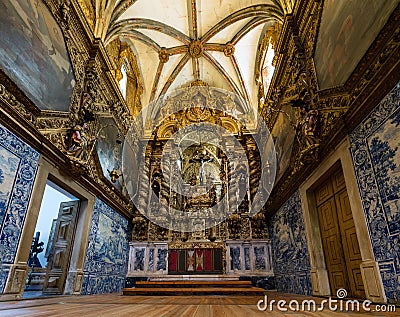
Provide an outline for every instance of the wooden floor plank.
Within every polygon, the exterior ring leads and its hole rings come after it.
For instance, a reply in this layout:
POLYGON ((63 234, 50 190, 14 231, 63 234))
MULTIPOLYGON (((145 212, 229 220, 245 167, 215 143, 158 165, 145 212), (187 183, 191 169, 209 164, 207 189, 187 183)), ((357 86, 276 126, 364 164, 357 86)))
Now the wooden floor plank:
MULTIPOLYGON (((214 317, 254 317, 264 316, 273 317, 281 317, 285 316, 292 317, 337 317, 343 316, 366 317, 399 316, 400 308, 395 312, 386 313, 364 312, 332 312, 328 310, 321 312, 280 312, 275 305, 274 311, 259 311, 256 304, 263 297, 257 296, 168 296, 162 297, 148 296, 123 296, 115 294, 107 295, 73 296, 63 296, 44 299, 35 299, 6 302, 0 302, 0 317, 21 317, 25 316, 34 317, 107 317, 111 316, 120 317, 214 317)), ((278 300, 283 299, 288 302, 293 299, 310 299, 310 297, 290 294, 282 294, 274 292, 267 292, 269 300, 278 300)), ((318 304, 323 298, 313 298, 318 304)))

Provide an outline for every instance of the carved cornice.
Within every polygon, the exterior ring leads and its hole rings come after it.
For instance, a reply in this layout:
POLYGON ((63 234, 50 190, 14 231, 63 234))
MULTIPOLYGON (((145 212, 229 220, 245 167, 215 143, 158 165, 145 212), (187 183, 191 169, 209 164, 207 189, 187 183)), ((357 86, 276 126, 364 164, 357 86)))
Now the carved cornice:
POLYGON ((16 112, 20 113, 20 115, 33 124, 35 123, 36 117, 40 114, 40 110, 25 94, 20 88, 16 86, 12 80, 0 69, 0 95, 14 108, 16 112))
POLYGON ((220 248, 224 251, 226 251, 226 243, 224 242, 200 242, 202 241, 196 242, 189 242, 175 241, 173 242, 169 242, 168 245, 168 249, 186 249, 207 248, 220 248))

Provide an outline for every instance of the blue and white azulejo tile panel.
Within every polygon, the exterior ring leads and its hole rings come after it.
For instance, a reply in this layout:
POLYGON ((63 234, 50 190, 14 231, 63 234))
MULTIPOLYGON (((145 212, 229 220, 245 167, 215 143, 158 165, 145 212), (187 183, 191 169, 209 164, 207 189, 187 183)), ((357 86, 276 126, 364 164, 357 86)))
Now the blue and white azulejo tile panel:
POLYGON ((359 191, 376 261, 378 262, 387 298, 393 302, 400 303, 400 167, 400 82, 394 88, 350 135, 351 151, 359 191))
POLYGON ((82 288, 82 294, 95 294, 120 292, 124 285, 127 270, 128 256, 128 220, 119 214, 101 200, 97 199, 94 207, 84 270, 84 280, 82 288))
POLYGON ((33 184, 35 179, 38 165, 39 153, 16 136, 0 124, 0 292, 3 292, 9 271, 9 267, 14 261, 21 233, 24 225, 26 212, 30 201, 33 184))
POLYGON ((272 258, 277 290, 283 292, 310 295, 312 291, 310 276, 310 263, 302 210, 300 196, 297 190, 280 208, 271 220, 270 229, 270 233, 273 253, 272 258))

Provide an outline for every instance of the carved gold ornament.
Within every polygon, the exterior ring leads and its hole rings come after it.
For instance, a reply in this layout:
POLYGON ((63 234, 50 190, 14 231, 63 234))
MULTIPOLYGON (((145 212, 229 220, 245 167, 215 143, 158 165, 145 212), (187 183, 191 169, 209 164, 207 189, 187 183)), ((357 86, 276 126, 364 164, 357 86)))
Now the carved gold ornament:
POLYGON ((225 56, 228 57, 232 56, 234 55, 235 49, 234 45, 231 43, 227 43, 224 48, 223 51, 225 56))
POLYGON ((159 52, 159 59, 161 63, 165 63, 168 62, 169 58, 169 54, 167 50, 165 49, 161 49, 159 52))
POLYGON ((202 56, 204 51, 204 47, 200 40, 195 40, 191 42, 189 46, 189 52, 190 56, 194 58, 198 58, 202 56))

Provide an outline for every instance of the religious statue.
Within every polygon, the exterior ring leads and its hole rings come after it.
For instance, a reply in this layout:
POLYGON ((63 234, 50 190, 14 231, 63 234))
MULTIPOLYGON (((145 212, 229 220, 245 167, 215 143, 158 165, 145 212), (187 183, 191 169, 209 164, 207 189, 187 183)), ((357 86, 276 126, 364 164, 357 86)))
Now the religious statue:
POLYGON ((302 118, 302 119, 298 124, 298 128, 302 133, 304 137, 305 142, 304 143, 306 147, 308 147, 317 143, 318 139, 316 135, 318 112, 317 110, 310 110, 308 106, 307 105, 303 105, 300 109, 300 114, 302 118))
POLYGON ((247 180, 245 174, 241 173, 239 177, 238 186, 239 184, 238 193, 238 199, 240 199, 241 197, 242 200, 247 199, 247 180))
POLYGON ((214 183, 208 193, 210 201, 210 207, 214 206, 215 205, 217 201, 217 198, 216 187, 214 183))
POLYGON ((309 107, 306 103, 302 103, 298 105, 293 105, 293 107, 300 107, 300 115, 301 117, 296 126, 296 130, 300 132, 300 142, 302 146, 302 150, 301 155, 302 162, 310 162, 318 160, 319 139, 317 135, 318 119, 318 110, 314 110, 309 107))
POLYGON ((71 144, 67 151, 67 155, 75 158, 81 161, 86 161, 90 155, 88 149, 89 143, 97 139, 94 137, 89 137, 87 132, 89 128, 88 123, 95 120, 94 114, 89 111, 83 111, 82 115, 83 118, 81 123, 76 125, 72 128, 71 137, 71 144))
POLYGON ((85 161, 88 157, 88 141, 89 143, 88 137, 86 131, 88 129, 88 125, 85 121, 82 125, 76 125, 72 130, 72 143, 68 150, 67 149, 67 154, 83 161, 85 161))
POLYGON ((204 166, 205 168, 205 163, 209 162, 213 162, 213 158, 206 154, 206 153, 205 149, 202 153, 197 152, 196 156, 189 160, 191 161, 188 162, 193 163, 200 163, 199 173, 199 177, 200 185, 205 185, 206 178, 205 175, 205 171, 204 166))

